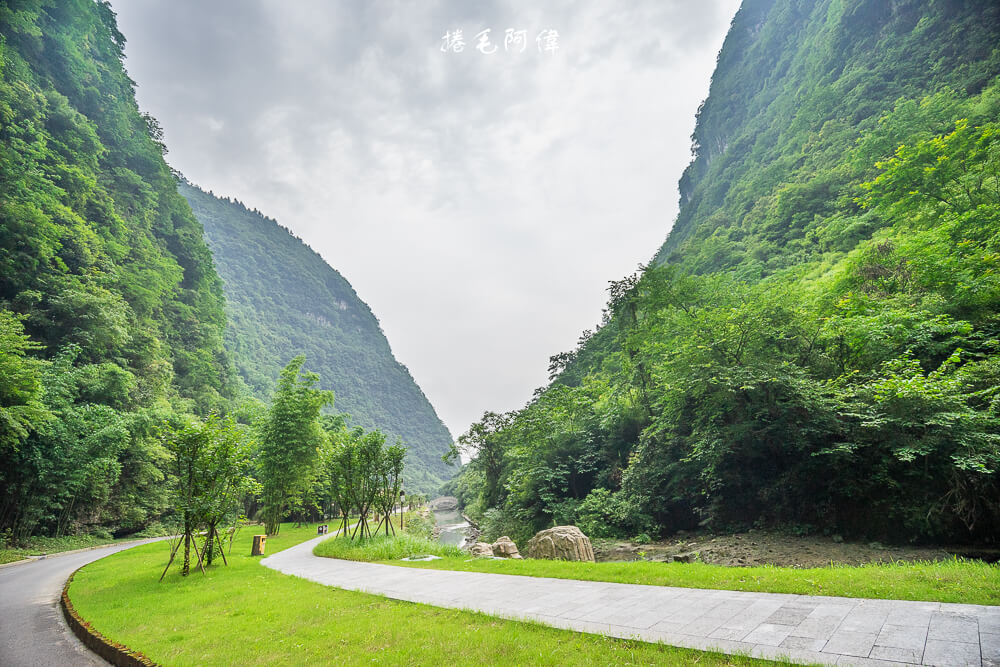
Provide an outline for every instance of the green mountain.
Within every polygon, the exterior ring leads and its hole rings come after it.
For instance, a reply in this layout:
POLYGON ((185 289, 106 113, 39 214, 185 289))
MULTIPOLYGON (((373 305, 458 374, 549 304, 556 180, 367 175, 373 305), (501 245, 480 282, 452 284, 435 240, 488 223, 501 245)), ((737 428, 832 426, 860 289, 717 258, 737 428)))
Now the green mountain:
POLYGON ((452 473, 440 458, 450 449, 451 436, 404 365, 396 361, 375 316, 342 275, 332 268, 312 249, 272 219, 245 208, 241 203, 216 197, 186 183, 179 188, 203 226, 225 288, 227 321, 226 346, 242 378, 256 396, 269 400, 281 368, 296 354, 306 354, 307 368, 319 374, 321 387, 335 391, 336 410, 351 414, 353 424, 383 430, 392 442, 397 436, 408 448, 406 480, 409 489, 431 493, 452 473))
POLYGON ((738 274, 752 279, 816 258, 832 250, 849 250, 872 233, 873 220, 847 229, 832 222, 840 197, 857 194, 849 188, 871 175, 875 160, 886 157, 903 141, 944 129, 925 117, 921 128, 901 126, 891 130, 878 121, 902 99, 917 102, 926 95, 948 89, 959 99, 980 93, 1000 71, 1000 51, 997 46, 1000 5, 988 0, 941 2, 857 0, 838 2, 747 0, 740 9, 720 53, 709 95, 699 110, 692 141, 695 158, 680 179, 681 210, 656 260, 683 264, 697 273, 738 268, 738 274), (845 154, 860 137, 869 137, 878 128, 880 144, 848 161, 845 154))
POLYGON ((701 525, 721 529, 770 524, 792 530, 903 540, 995 540, 1000 533, 1000 39, 1000 5, 991 1, 746 0, 732 23, 693 135, 694 159, 680 181, 681 211, 650 267, 613 285, 602 326, 583 335, 578 349, 552 357, 552 383, 523 409, 507 415, 489 415, 462 439, 479 454, 450 487, 484 523, 485 532, 525 536, 552 523, 575 522, 592 535, 660 534, 701 525))
POLYGON ((162 466, 166 454, 152 430, 171 411, 204 413, 224 406, 235 396, 236 379, 223 347, 224 316, 222 287, 198 222, 176 188, 176 179, 165 162, 160 130, 154 119, 140 113, 122 63, 124 42, 108 3, 86 0, 0 2, 0 532, 10 529, 16 538, 38 531, 59 532, 76 523, 98 523, 124 529, 139 527, 162 510, 165 500, 162 466))

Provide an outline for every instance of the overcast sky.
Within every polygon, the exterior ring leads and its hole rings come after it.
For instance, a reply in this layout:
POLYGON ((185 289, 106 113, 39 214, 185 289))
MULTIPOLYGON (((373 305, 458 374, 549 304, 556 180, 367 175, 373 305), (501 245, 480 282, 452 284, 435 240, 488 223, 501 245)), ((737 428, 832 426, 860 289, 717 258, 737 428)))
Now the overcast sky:
POLYGON ((677 180, 689 160, 695 110, 706 95, 715 60, 739 0, 646 0, 626 2, 470 2, 463 0, 417 3, 250 0, 113 0, 141 108, 161 120, 172 165, 204 189, 238 199, 291 229, 345 276, 378 317, 397 358, 409 369, 453 434, 458 436, 486 410, 503 411, 522 407, 546 380, 549 356, 575 347, 579 334, 599 321, 608 281, 621 278, 652 257, 667 234, 677 208, 677 180), (465 49, 442 51, 444 36, 461 29, 465 49), (506 29, 524 30, 526 39, 505 45, 506 29), (554 29, 556 50, 539 52, 548 37, 554 29), (489 41, 480 52, 476 35, 487 28, 489 41))

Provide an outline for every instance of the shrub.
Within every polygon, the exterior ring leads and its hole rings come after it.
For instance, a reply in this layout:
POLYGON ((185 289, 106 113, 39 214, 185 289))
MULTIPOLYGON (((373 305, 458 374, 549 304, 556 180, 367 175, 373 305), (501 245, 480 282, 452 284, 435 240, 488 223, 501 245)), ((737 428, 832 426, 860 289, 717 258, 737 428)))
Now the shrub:
POLYGON ((407 534, 425 539, 430 539, 432 534, 435 523, 433 518, 429 517, 425 517, 416 512, 406 512, 404 528, 407 534))
POLYGON ((517 544, 522 546, 534 536, 529 526, 508 509, 504 508, 492 508, 484 512, 480 527, 483 539, 492 542, 501 536, 505 535, 511 538, 517 544))
POLYGON ((318 556, 358 561, 376 561, 397 560, 408 557, 423 555, 434 555, 444 557, 460 557, 464 554, 459 548, 405 533, 400 533, 395 536, 382 535, 353 541, 348 537, 333 537, 317 545, 313 553, 318 556))

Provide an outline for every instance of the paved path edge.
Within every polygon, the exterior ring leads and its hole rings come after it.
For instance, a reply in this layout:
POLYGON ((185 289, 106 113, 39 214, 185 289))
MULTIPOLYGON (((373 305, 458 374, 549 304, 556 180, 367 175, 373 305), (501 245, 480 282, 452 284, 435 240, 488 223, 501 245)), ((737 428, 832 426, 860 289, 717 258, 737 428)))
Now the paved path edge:
POLYGON ((382 596, 391 599, 474 612, 510 620, 535 623, 580 632, 728 654, 812 664, 890 667, 918 664, 1000 667, 1000 606, 681 588, 401 567, 388 564, 356 562, 316 556, 311 550, 325 538, 314 538, 264 559, 261 564, 283 573, 333 587, 382 596), (584 592, 581 601, 595 608, 595 613, 582 610, 574 591, 534 591, 516 580, 553 583, 561 587, 615 589, 584 592), (920 634, 920 647, 905 648, 912 638, 895 635, 920 634))

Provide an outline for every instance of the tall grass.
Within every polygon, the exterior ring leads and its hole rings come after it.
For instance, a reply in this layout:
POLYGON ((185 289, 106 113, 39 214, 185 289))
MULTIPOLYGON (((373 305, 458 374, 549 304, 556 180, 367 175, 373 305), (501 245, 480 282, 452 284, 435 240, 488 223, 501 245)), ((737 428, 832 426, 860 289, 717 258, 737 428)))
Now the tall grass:
POLYGON ((448 558, 461 559, 464 553, 455 546, 447 545, 408 533, 397 533, 396 537, 382 535, 364 539, 352 540, 348 537, 333 537, 317 545, 314 549, 314 554, 318 556, 358 561, 398 561, 403 558, 424 555, 432 555, 448 558))

